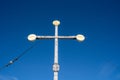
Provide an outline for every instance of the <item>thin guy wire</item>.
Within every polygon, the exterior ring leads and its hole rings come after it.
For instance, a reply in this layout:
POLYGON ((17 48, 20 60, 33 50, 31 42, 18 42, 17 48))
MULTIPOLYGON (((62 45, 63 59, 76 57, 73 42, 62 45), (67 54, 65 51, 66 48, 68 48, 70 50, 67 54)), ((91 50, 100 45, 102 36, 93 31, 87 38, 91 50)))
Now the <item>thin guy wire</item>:
POLYGON ((34 44, 21 53, 20 55, 14 58, 14 59, 10 61, 5 65, 0 68, 0 71, 7 67, 11 65, 15 62, 17 61, 29 51, 35 46, 38 45, 36 44, 38 43, 34 44))

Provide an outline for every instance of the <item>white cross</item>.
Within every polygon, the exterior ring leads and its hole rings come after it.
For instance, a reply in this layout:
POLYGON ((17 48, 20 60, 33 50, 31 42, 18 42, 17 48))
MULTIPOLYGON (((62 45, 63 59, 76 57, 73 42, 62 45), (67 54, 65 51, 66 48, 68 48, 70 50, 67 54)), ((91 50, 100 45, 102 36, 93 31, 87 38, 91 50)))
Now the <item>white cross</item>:
POLYGON ((53 68, 54 76, 54 80, 58 80, 58 73, 59 69, 58 58, 58 39, 76 39, 81 42, 85 40, 85 37, 83 35, 79 34, 75 36, 58 36, 58 26, 60 25, 60 21, 56 20, 55 21, 54 19, 53 24, 55 27, 55 36, 38 36, 34 34, 32 34, 28 35, 28 40, 31 41, 35 41, 37 39, 55 39, 54 43, 55 41, 54 48, 55 48, 54 51, 54 63, 53 68))

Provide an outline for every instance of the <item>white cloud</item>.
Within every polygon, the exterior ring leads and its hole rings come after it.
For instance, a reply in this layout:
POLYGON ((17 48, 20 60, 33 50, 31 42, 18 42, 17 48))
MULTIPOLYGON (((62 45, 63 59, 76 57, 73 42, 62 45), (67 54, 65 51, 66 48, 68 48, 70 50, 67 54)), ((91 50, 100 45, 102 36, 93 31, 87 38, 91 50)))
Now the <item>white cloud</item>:
POLYGON ((11 76, 6 76, 0 75, 0 80, 18 80, 18 78, 11 76))
POLYGON ((98 77, 100 80, 105 79, 111 78, 109 77, 112 75, 113 75, 117 68, 117 65, 113 64, 109 62, 110 63, 104 63, 106 64, 102 65, 100 71, 98 73, 98 77))

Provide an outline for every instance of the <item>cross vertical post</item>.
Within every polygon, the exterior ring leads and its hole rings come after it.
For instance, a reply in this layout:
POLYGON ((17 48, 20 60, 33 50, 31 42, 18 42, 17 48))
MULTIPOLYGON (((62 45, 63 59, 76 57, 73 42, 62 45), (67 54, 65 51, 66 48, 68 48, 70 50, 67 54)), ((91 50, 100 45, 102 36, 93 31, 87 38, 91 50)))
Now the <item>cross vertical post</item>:
POLYGON ((76 39, 81 42, 85 40, 85 37, 83 35, 79 34, 75 36, 58 36, 58 26, 60 25, 60 21, 56 20, 55 21, 54 19, 53 24, 55 27, 55 35, 53 36, 38 36, 34 34, 32 34, 28 35, 28 40, 31 41, 35 41, 37 39, 54 39, 54 61, 53 68, 54 76, 53 80, 58 80, 58 73, 60 68, 58 62, 58 39, 76 39))
POLYGON ((58 58, 58 26, 60 23, 60 22, 56 20, 56 21, 53 22, 53 24, 55 27, 55 42, 54 40, 55 44, 54 48, 55 46, 54 53, 54 62, 53 66, 54 76, 54 80, 58 80, 58 73, 59 69, 58 58))

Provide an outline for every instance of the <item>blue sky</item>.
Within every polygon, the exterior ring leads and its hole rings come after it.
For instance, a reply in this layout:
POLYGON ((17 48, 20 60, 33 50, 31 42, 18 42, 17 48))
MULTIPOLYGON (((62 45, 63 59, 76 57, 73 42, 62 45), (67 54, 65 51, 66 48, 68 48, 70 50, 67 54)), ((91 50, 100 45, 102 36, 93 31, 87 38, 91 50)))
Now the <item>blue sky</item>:
POLYGON ((59 27, 59 35, 73 35, 82 34, 86 36, 86 40, 81 43, 75 40, 59 40, 59 61, 60 67, 59 76, 59 80, 97 80, 120 80, 120 38, 119 34, 120 34, 120 0, 18 0, 0 0, 0 37, 1 35, 0 42, 0 67, 1 67, 20 54, 29 47, 37 43, 37 45, 29 51, 26 54, 13 64, 8 67, 1 70, 0 73, 0 80, 39 80, 53 80, 53 73, 52 69, 54 52, 54 40, 43 40, 32 42, 27 41, 27 36, 32 33, 39 35, 54 35, 54 27, 51 22, 56 19, 60 20, 61 24, 59 27))

